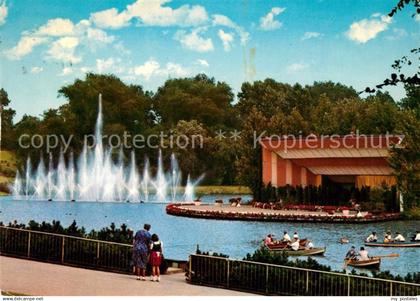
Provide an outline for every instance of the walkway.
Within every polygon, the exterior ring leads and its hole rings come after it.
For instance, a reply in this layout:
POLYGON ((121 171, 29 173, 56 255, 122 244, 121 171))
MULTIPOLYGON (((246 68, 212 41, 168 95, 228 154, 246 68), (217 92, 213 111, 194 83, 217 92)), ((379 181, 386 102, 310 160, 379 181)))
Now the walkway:
POLYGON ((0 289, 6 291, 30 295, 47 296, 69 296, 73 295, 78 296, 82 295, 93 296, 97 295, 104 296, 118 295, 122 296, 133 295, 176 296, 188 295, 189 296, 215 296, 222 295, 227 296, 248 295, 244 293, 233 291, 200 286, 191 285, 185 282, 185 275, 182 273, 162 276, 161 283, 136 281, 133 276, 71 267, 14 258, 0 256, 0 289))

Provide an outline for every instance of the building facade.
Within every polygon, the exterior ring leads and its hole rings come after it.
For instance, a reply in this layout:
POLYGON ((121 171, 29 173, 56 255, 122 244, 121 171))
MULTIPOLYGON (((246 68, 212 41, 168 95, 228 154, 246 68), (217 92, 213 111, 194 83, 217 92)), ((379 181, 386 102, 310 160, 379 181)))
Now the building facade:
POLYGON ((393 145, 398 145, 402 138, 398 136, 372 136, 356 135, 320 137, 312 135, 305 137, 297 138, 293 137, 263 138, 259 141, 262 147, 262 170, 263 184, 270 184, 275 187, 281 187, 287 185, 304 187, 308 185, 321 186, 327 183, 351 185, 358 187, 366 186, 373 187, 385 184, 391 186, 396 184, 396 180, 393 175, 393 171, 388 162, 389 150, 393 145))

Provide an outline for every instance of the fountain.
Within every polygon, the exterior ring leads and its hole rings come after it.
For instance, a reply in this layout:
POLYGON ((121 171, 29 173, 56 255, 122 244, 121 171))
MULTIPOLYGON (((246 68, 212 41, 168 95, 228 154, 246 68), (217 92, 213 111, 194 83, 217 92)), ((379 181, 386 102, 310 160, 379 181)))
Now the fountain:
POLYGON ((103 119, 101 94, 99 95, 98 114, 95 129, 95 146, 91 150, 85 141, 80 157, 75 161, 73 153, 69 153, 67 165, 62 150, 57 165, 54 169, 52 153, 49 154, 49 160, 47 170, 42 157, 36 169, 32 173, 32 165, 29 156, 27 159, 24 177, 17 171, 12 190, 15 199, 55 200, 88 201, 106 201, 147 202, 152 200, 160 202, 175 201, 192 201, 194 197, 194 187, 202 177, 193 182, 188 174, 187 184, 183 195, 179 193, 182 177, 175 155, 171 155, 170 170, 165 174, 162 154, 159 149, 156 177, 152 177, 150 171, 150 164, 147 157, 144 161, 144 167, 141 177, 137 167, 135 153, 131 152, 130 164, 124 166, 124 154, 121 148, 116 164, 112 159, 112 152, 104 148, 102 140, 103 119))

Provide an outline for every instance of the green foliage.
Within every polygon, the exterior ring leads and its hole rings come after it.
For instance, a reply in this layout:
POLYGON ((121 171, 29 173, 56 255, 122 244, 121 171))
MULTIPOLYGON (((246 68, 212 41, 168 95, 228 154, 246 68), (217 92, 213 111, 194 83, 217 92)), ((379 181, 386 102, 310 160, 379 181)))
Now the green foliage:
POLYGON ((406 85, 405 88, 406 93, 406 97, 401 100, 399 104, 404 110, 409 110, 413 112, 416 117, 417 121, 418 120, 420 119, 420 86, 410 85, 406 85))
MULTIPOLYGON (((79 228, 75 220, 66 228, 62 225, 60 221, 53 220, 51 223, 43 221, 44 222, 38 223, 32 219, 27 226, 24 224, 20 224, 16 221, 8 224, 8 227, 24 229, 37 231, 51 233, 73 236, 86 238, 107 241, 121 243, 131 244, 133 239, 133 231, 128 228, 126 224, 122 224, 118 229, 113 222, 109 227, 105 227, 98 231, 92 229, 88 234, 84 227, 79 228)), ((2 225, 1 221, 0 225, 2 225)))
POLYGON ((126 130, 131 134, 140 133, 152 124, 152 118, 150 114, 151 104, 148 94, 144 92, 141 86, 133 85, 127 85, 114 75, 101 75, 88 73, 84 80, 77 79, 74 83, 63 87, 59 90, 60 94, 68 99, 68 104, 61 108, 62 114, 66 121, 66 127, 70 128, 71 133, 80 138, 93 132, 98 110, 98 95, 102 93, 104 121, 105 123, 104 134, 118 134, 122 130, 126 130), (113 132, 117 128, 121 129, 117 133, 113 132))
POLYGON ((396 175, 399 189, 403 194, 404 198, 404 208, 407 209, 420 206, 420 145, 419 141, 420 133, 420 120, 414 116, 411 112, 406 112, 405 117, 400 122, 397 130, 404 135, 403 139, 400 145, 394 146, 391 150, 391 156, 389 160, 391 166, 394 170, 396 175))
MULTIPOLYGON (((379 285, 374 281, 367 278, 352 278, 350 283, 345 271, 332 271, 330 267, 319 263, 314 259, 310 257, 305 260, 296 259, 295 261, 289 260, 286 256, 276 253, 270 252, 266 249, 258 249, 252 255, 248 254, 243 261, 231 260, 226 260, 227 257, 220 257, 219 254, 204 256, 193 256, 190 264, 192 273, 187 276, 192 283, 226 287, 233 289, 238 289, 258 293, 273 295, 343 296, 357 296, 378 295, 387 296, 391 295, 390 287, 379 285), (318 271, 331 272, 335 273, 319 273, 318 271)), ((388 271, 372 273, 372 277, 411 283, 418 283, 420 279, 420 273, 408 274, 404 276, 394 276, 388 271)), ((419 289, 411 285, 393 283, 393 293, 399 295, 416 294, 419 289)), ((353 268, 349 275, 369 277, 364 273, 358 274, 353 268)))
POLYGON ((2 149, 13 150, 16 146, 16 138, 14 134, 13 127, 13 119, 15 115, 16 111, 8 107, 11 102, 6 91, 2 87, 0 90, 0 106, 1 126, 2 130, 1 135, 1 145, 0 145, 2 149))
POLYGON ((190 78, 173 79, 167 80, 163 86, 159 88, 153 98, 153 104, 160 121, 165 127, 170 128, 175 126, 179 121, 183 120, 187 121, 196 120, 209 128, 217 129, 220 128, 229 128, 235 126, 235 115, 233 113, 232 101, 234 96, 229 85, 223 82, 216 82, 214 78, 210 78, 203 74, 200 74, 194 77, 190 78))
MULTIPOLYGON (((126 130, 129 134, 158 135, 162 132, 175 137, 182 135, 201 135, 204 147, 163 149, 164 161, 167 162, 172 151, 177 155, 183 173, 197 177, 205 172, 206 176, 202 184, 223 185, 239 184, 250 187, 256 199, 268 199, 262 196, 261 165, 261 149, 257 137, 273 135, 345 135, 352 132, 362 134, 401 134, 406 136, 403 148, 392 150, 391 164, 395 169, 398 180, 398 189, 406 195, 406 208, 419 203, 419 147, 417 142, 419 135, 419 87, 414 85, 406 85, 407 97, 397 104, 388 93, 379 92, 364 99, 359 96, 353 88, 339 83, 319 82, 304 86, 281 83, 269 78, 251 83, 243 83, 236 102, 231 88, 227 84, 201 74, 190 78, 169 79, 155 93, 145 92, 139 85, 127 85, 114 75, 101 75, 89 73, 84 79, 78 79, 59 90, 59 94, 67 99, 67 103, 56 109, 47 110, 41 117, 24 116, 16 125, 12 123, 13 109, 3 109, 4 126, 7 130, 3 138, 4 146, 15 150, 21 167, 29 154, 35 166, 41 150, 16 147, 18 137, 24 134, 53 134, 62 135, 66 138, 73 134, 71 149, 77 158, 83 144, 82 137, 93 133, 97 111, 97 96, 102 92, 105 134, 115 134, 121 136, 126 130), (220 140, 216 134, 219 129, 226 138, 220 140), (233 130, 239 132, 241 137, 231 138, 233 130)), ((152 148, 137 149, 135 153, 140 163, 146 154, 152 162, 156 160, 158 151, 152 148)), ((295 201, 307 200, 309 191, 303 190, 290 195, 295 201)), ((9 100, 5 91, 1 89, 0 96, 4 105, 9 105, 9 100)), ((53 150, 54 160, 58 159, 59 147, 53 150)), ((44 160, 49 160, 44 152, 44 160)))

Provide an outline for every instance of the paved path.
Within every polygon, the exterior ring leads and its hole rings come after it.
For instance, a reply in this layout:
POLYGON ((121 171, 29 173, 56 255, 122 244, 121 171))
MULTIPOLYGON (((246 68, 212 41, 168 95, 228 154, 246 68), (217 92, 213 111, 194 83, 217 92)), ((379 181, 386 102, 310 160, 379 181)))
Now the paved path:
POLYGON ((43 296, 67 296, 74 295, 78 296, 82 295, 93 296, 97 295, 104 296, 118 295, 122 296, 133 295, 140 295, 179 296, 186 295, 191 296, 246 295, 245 293, 233 291, 200 286, 192 285, 185 282, 185 277, 183 273, 162 276, 160 283, 148 281, 144 282, 135 280, 134 276, 71 267, 33 261, 0 256, 0 289, 7 291, 25 294, 43 296))

